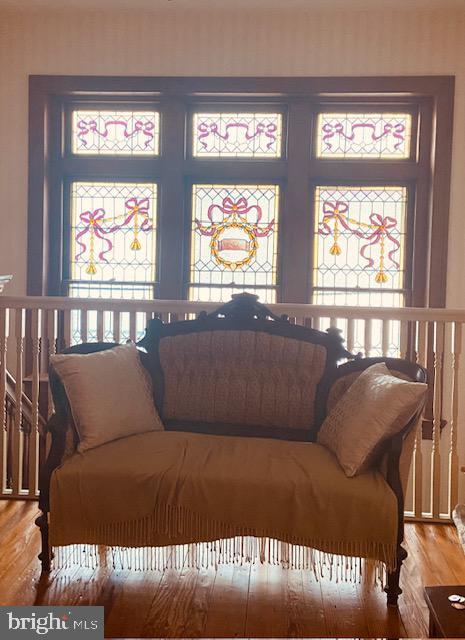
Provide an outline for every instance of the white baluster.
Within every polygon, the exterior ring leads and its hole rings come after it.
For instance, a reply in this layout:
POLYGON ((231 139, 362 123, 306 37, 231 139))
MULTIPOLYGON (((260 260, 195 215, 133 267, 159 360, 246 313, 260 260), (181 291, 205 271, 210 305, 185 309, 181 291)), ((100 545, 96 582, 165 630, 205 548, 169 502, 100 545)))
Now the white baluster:
POLYGON ((449 488, 448 515, 451 516, 452 511, 457 504, 458 500, 459 466, 459 460, 457 450, 458 409, 459 401, 459 386, 460 358, 462 343, 462 324, 459 322, 454 322, 452 326, 453 334, 452 359, 452 378, 451 401, 450 439, 449 462, 449 488))
POLYGON ((15 309, 15 333, 16 351, 15 384, 15 396, 14 419, 12 438, 12 494, 19 497, 22 486, 23 439, 22 424, 22 404, 23 382, 23 362, 24 340, 24 309, 15 309))
POLYGON ((353 353, 354 347, 354 321, 353 317, 348 319, 347 330, 347 348, 349 352, 353 353))
POLYGON ((136 312, 131 310, 130 315, 130 328, 129 335, 130 339, 134 342, 136 341, 136 312))
MULTIPOLYGON (((47 343, 48 358, 56 353, 57 347, 57 312, 54 310, 46 310, 46 321, 47 343)), ((53 412, 53 399, 49 383, 48 388, 48 418, 53 412)), ((47 371, 49 366, 47 361, 47 371)), ((47 442, 49 443, 49 438, 47 438, 47 442)))
POLYGON ((399 357, 404 359, 408 359, 408 352, 407 354, 408 347, 408 343, 409 327, 407 321, 402 320, 400 324, 400 353, 399 357))
POLYGON ((62 342, 61 349, 68 348, 71 344, 71 310, 66 309, 62 311, 63 325, 62 342))
POLYGON ((442 387, 443 365, 444 322, 435 322, 434 329, 434 379, 433 412, 432 447, 431 462, 431 481, 432 517, 439 517, 440 509, 441 469, 440 442, 440 438, 442 411, 442 387))
POLYGON ((114 342, 119 343, 121 338, 120 335, 120 312, 116 311, 113 311, 113 338, 114 342))
POLYGON ((370 357, 372 345, 372 319, 365 319, 364 334, 364 349, 365 357, 370 357))
POLYGON ((81 308, 80 313, 80 343, 84 343, 88 341, 88 321, 87 310, 81 308))
POLYGON ((390 329, 390 321, 386 319, 382 319, 382 353, 383 357, 387 357, 389 352, 390 329))
POLYGON ((104 338, 104 319, 103 310, 99 309, 97 312, 97 341, 99 342, 103 342, 104 338))
POLYGON ((40 321, 40 311, 34 308, 31 312, 32 374, 31 411, 31 428, 29 438, 29 465, 28 469, 29 489, 29 495, 35 498, 38 488, 39 445, 39 397, 40 369, 39 365, 40 361, 40 355, 41 341, 39 333, 40 321))
MULTIPOLYGON (((416 433, 413 457, 413 484, 414 506, 414 514, 416 518, 421 518, 423 511, 423 455, 422 451, 423 431, 423 421, 422 419, 416 433)), ((428 323, 421 320, 418 324, 417 362, 424 366, 427 361, 427 345, 428 323)))

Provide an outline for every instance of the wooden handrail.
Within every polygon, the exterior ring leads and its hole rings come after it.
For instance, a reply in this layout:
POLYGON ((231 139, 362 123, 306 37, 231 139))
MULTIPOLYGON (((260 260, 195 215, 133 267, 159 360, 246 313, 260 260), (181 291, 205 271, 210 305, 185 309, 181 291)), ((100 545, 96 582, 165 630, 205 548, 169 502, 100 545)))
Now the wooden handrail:
MULTIPOLYGON (((218 308, 218 302, 197 302, 181 300, 126 300, 56 297, 26 296, 0 296, 0 308, 19 309, 66 310, 100 310, 120 312, 139 312, 185 314, 194 314, 204 310, 213 311, 218 308)), ((414 307, 380 307, 342 306, 284 303, 266 305, 277 315, 287 315, 291 317, 328 317, 362 319, 406 320, 456 322, 465 322, 465 309, 424 308, 414 307)))

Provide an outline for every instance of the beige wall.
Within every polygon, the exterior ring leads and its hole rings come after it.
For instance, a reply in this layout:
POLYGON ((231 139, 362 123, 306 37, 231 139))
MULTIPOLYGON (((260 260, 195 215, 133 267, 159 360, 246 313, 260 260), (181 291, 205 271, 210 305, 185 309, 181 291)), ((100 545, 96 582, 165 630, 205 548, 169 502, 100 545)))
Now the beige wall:
POLYGON ((465 149, 465 11, 355 11, 333 10, 249 11, 221 12, 176 10, 174 3, 161 12, 101 12, 79 11, 57 12, 0 12, 0 273, 13 272, 15 279, 8 292, 25 293, 26 253, 27 170, 27 74, 251 75, 351 75, 454 74, 457 78, 449 261, 448 306, 465 307, 465 279, 461 276, 465 265, 463 245, 465 237, 465 149))

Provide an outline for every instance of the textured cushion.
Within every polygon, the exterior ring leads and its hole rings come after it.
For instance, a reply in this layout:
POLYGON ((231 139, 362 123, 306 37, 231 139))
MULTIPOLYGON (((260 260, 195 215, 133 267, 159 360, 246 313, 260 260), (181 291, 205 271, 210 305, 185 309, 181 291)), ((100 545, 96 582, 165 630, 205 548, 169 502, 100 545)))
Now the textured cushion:
POLYGON ((154 406, 151 385, 148 375, 141 365, 137 349, 133 343, 90 354, 61 354, 50 357, 52 366, 61 379, 67 394, 72 414, 80 440, 78 449, 82 452, 119 438, 153 430, 162 430, 163 426, 154 406))
POLYGON ((163 409, 163 420, 192 421, 235 424, 294 429, 310 429, 313 424, 316 387, 324 371, 326 360, 326 350, 323 346, 262 332, 217 330, 165 337, 161 339, 159 353, 165 383, 163 409))
POLYGON ((423 383, 405 381, 391 374, 383 362, 367 368, 352 384, 335 405, 325 420, 318 434, 318 442, 334 452, 347 476, 351 477, 366 470, 372 463, 381 443, 402 430, 420 407, 426 393, 427 385, 423 383))
MULTIPOLYGON (((363 370, 353 371, 337 378, 332 385, 329 392, 326 404, 326 411, 327 415, 355 381, 363 372, 363 370)), ((400 379, 412 382, 412 379, 405 373, 395 369, 389 368, 388 371, 391 375, 395 376, 400 379)))

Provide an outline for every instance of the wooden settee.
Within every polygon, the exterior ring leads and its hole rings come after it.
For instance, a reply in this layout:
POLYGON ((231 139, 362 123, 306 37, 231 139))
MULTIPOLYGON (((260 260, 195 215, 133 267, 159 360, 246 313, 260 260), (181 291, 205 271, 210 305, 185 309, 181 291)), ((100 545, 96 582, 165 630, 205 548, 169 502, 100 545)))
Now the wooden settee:
MULTIPOLYGON (((153 380, 153 399, 165 427, 165 432, 124 438, 82 455, 76 452, 78 439, 64 388, 52 367, 50 374, 55 410, 47 426, 52 438, 50 453, 40 472, 40 515, 37 520, 42 536, 42 571, 50 571, 54 545, 89 544, 150 547, 216 540, 222 558, 234 559, 237 550, 217 538, 242 539, 260 539, 259 546, 249 546, 243 558, 277 558, 290 566, 315 565, 314 555, 308 562, 308 538, 298 533, 299 523, 295 523, 296 536, 275 534, 275 530, 254 525, 254 516, 265 502, 260 492, 289 511, 288 520, 292 521, 292 496, 308 490, 312 518, 322 518, 335 497, 342 492, 341 509, 331 516, 336 529, 347 531, 364 517, 378 521, 388 507, 395 510, 394 552, 389 562, 373 542, 364 550, 341 539, 337 548, 347 567, 347 556, 367 557, 383 562, 388 572, 385 587, 389 605, 398 603, 400 567, 407 554, 403 548, 404 496, 419 415, 414 416, 399 434, 385 443, 377 468, 357 478, 345 478, 334 457, 314 441, 326 414, 364 368, 383 361, 393 373, 413 381, 426 382, 425 370, 403 359, 355 357, 345 350, 338 330, 322 332, 288 322, 287 317, 277 318, 252 295, 241 294, 212 314, 202 313, 196 320, 168 323, 153 319, 139 344, 141 360, 153 380), (164 439, 179 447, 179 458, 195 450, 195 456, 205 456, 205 465, 199 472, 217 484, 224 481, 226 495, 230 486, 240 487, 244 502, 238 509, 249 508, 252 515, 241 531, 229 523, 220 530, 216 520, 198 520, 197 537, 178 524, 179 535, 167 534, 165 519, 163 533, 146 532, 137 543, 127 541, 122 528, 89 533, 86 539, 53 536, 53 520, 58 509, 66 510, 66 502, 58 498, 57 485, 65 475, 85 477, 85 462, 102 455, 107 469, 109 457, 124 461, 115 473, 127 474, 128 494, 121 497, 121 519, 131 519, 131 491, 141 493, 144 475, 143 462, 128 467, 125 461, 134 445, 147 450, 164 439), (214 450, 220 456, 236 455, 238 462, 226 471, 209 466, 214 450), (309 467, 300 471, 299 480, 292 479, 284 499, 280 493, 280 473, 289 476, 292 465, 309 467), (255 468, 254 460, 270 468, 261 475, 255 468), (137 469, 136 488, 132 486, 132 468, 137 469), (358 513, 353 513, 358 499, 362 503, 358 513), (260 459, 266 449, 266 462, 260 459)), ((115 347, 114 343, 87 343, 68 348, 65 353, 90 353, 115 347)), ((323 540, 309 539, 324 559, 337 547, 323 540)), ((95 477, 95 491, 112 491, 110 474, 95 477)), ((64 519, 71 523, 87 517, 85 513, 68 513, 64 519)), ((170 523, 179 517, 180 509, 170 512, 170 523)), ((228 520, 227 504, 218 522, 228 520)), ((155 530, 161 520, 148 523, 155 530)), ((184 472, 182 484, 190 481, 184 472)))

